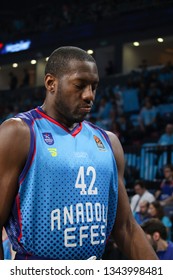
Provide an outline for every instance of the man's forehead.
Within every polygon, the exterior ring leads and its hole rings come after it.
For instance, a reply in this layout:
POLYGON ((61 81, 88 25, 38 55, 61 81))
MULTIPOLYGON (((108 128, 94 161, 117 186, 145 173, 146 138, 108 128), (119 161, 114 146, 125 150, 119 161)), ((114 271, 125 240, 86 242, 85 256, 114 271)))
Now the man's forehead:
POLYGON ((97 67, 96 63, 95 63, 91 61, 83 61, 75 60, 76 59, 69 61, 68 65, 69 69, 69 71, 79 71, 79 68, 81 71, 81 68, 84 72, 84 70, 87 71, 97 71, 97 67))
POLYGON ((142 189, 141 185, 138 184, 133 187, 136 189, 142 189))
POLYGON ((86 61, 76 61, 75 59, 74 63, 70 62, 69 66, 69 70, 68 74, 71 78, 72 79, 77 79, 83 81, 87 80, 91 80, 98 83, 99 81, 99 79, 97 67, 95 63, 94 62, 86 61))

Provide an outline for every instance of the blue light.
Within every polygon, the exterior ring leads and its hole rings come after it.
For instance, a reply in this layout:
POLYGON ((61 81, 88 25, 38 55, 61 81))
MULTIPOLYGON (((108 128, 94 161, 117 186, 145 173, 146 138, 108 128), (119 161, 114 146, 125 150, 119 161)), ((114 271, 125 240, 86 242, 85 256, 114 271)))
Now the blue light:
POLYGON ((14 43, 5 44, 1 51, 0 52, 1 54, 12 53, 26 50, 30 48, 31 42, 30 40, 23 41, 24 40, 14 43))

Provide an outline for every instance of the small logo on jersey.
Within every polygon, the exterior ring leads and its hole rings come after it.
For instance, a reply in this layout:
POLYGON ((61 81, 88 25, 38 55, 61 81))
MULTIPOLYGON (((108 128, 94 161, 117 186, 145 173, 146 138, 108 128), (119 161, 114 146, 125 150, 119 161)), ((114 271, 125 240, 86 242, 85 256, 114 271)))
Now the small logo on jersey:
POLYGON ((95 136, 93 136, 98 148, 99 148, 99 150, 105 151, 106 150, 102 142, 98 137, 94 135, 95 136))
POLYGON ((50 153, 52 157, 56 157, 57 155, 57 149, 55 148, 48 148, 48 150, 50 153))
POLYGON ((55 144, 54 143, 54 140, 51 133, 42 133, 43 135, 44 140, 46 144, 51 145, 55 144))

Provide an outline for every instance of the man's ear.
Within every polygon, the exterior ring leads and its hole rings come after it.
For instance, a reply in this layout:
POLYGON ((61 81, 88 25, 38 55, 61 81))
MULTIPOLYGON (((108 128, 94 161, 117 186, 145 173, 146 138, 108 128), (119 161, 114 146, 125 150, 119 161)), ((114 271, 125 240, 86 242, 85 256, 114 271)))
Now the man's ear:
POLYGON ((159 232, 155 232, 153 235, 153 237, 154 241, 158 241, 160 238, 160 233, 159 232))
POLYGON ((45 85, 45 86, 47 90, 48 91, 52 93, 55 91, 55 86, 56 78, 51 74, 46 74, 44 79, 45 85))

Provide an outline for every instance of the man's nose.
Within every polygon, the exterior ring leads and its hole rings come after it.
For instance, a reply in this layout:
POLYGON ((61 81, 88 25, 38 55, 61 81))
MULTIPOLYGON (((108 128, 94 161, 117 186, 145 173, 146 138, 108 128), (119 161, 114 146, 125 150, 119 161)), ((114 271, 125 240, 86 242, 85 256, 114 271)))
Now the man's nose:
POLYGON ((95 94, 94 90, 93 90, 91 85, 90 85, 86 86, 86 87, 83 93, 83 99, 90 102, 92 101, 93 102, 95 98, 95 94))

